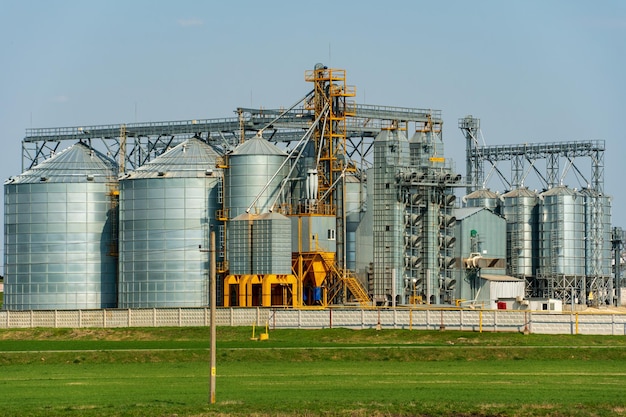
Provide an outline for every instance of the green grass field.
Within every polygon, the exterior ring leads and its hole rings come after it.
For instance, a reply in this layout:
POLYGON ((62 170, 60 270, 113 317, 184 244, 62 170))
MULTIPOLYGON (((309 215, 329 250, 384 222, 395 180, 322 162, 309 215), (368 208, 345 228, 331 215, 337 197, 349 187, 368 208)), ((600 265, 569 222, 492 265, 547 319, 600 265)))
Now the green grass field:
POLYGON ((0 331, 0 416, 278 416, 626 416, 626 338, 605 336, 563 336, 394 330, 350 330, 344 329, 271 331, 269 341, 251 341, 251 328, 218 328, 217 404, 208 405, 209 345, 208 328, 155 328, 151 329, 13 329, 0 331))

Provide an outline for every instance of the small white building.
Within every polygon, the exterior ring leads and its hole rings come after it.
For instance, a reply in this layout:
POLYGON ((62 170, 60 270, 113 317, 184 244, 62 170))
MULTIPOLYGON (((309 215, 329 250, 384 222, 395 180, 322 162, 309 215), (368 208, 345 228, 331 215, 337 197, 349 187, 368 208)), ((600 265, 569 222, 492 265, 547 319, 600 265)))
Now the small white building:
POLYGON ((477 305, 484 305, 484 308, 491 309, 519 309, 523 308, 521 303, 525 293, 525 280, 505 275, 485 274, 481 273, 479 277, 479 288, 475 299, 477 305))
POLYGON ((557 312, 563 312, 563 305, 562 300, 553 299, 537 298, 533 298, 529 300, 529 304, 530 310, 534 311, 557 312))

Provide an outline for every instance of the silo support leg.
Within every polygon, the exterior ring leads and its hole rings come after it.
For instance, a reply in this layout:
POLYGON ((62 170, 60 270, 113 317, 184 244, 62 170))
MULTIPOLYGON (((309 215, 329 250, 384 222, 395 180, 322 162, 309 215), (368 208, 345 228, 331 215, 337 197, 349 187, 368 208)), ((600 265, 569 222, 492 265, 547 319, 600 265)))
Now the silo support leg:
POLYGON ((272 284, 276 282, 276 275, 271 274, 264 276, 262 284, 262 307, 270 307, 272 303, 271 290, 272 284))

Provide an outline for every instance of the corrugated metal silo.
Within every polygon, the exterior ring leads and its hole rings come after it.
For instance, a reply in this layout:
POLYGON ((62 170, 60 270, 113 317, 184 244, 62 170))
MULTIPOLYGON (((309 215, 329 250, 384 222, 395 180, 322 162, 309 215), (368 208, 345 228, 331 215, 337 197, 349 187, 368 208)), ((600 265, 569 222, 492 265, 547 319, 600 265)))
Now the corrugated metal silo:
POLYGON ((565 186, 558 186, 541 193, 542 200, 540 207, 540 234, 539 238, 540 246, 540 268, 543 275, 554 275, 581 276, 585 275, 585 233, 584 200, 580 193, 565 186))
POLYGON ((209 229, 215 230, 218 244, 219 236, 215 212, 221 208, 219 190, 221 171, 214 169, 218 154, 208 145, 199 139, 191 138, 166 152, 128 175, 120 181, 120 203, 119 304, 120 308, 196 307, 208 305, 208 254, 199 247, 208 248, 209 229))
POLYGON ((115 162, 82 143, 77 143, 69 148, 5 183, 5 281, 4 308, 10 310, 73 309, 86 309, 109 308, 116 306, 116 258, 110 253, 114 246, 113 226, 116 222, 116 210, 113 200, 117 173, 115 162))
POLYGON ((360 179, 356 176, 352 174, 346 174, 345 179, 346 186, 345 191, 346 227, 346 267, 352 271, 356 271, 356 232, 361 220, 363 212, 363 207, 366 197, 365 185, 361 183, 360 179))
POLYGON ((526 277, 535 276, 537 266, 539 245, 538 238, 538 207, 539 197, 536 193, 526 188, 517 188, 502 195, 502 206, 501 210, 507 222, 506 232, 507 248, 507 266, 509 274, 518 277, 526 277))
POLYGON ((289 168, 286 164, 281 167, 287 157, 286 153, 260 136, 256 136, 240 145, 228 156, 228 168, 225 174, 225 189, 226 207, 228 211, 228 217, 232 219, 245 212, 251 206, 250 213, 255 214, 267 213, 275 202, 281 202, 279 194, 281 183, 288 173, 289 168))

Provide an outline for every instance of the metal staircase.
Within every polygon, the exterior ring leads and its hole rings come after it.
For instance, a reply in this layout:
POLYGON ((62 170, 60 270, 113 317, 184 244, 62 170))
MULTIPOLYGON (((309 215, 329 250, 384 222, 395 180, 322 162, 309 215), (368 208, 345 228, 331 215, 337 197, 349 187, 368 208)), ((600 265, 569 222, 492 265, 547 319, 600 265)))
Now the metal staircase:
POLYGON ((344 303, 347 299, 348 291, 353 297, 355 301, 359 303, 361 307, 371 307, 372 303, 370 297, 360 281, 352 271, 346 269, 340 270, 334 262, 325 262, 327 267, 331 272, 326 279, 328 294, 328 300, 330 301, 339 296, 342 296, 344 303))

